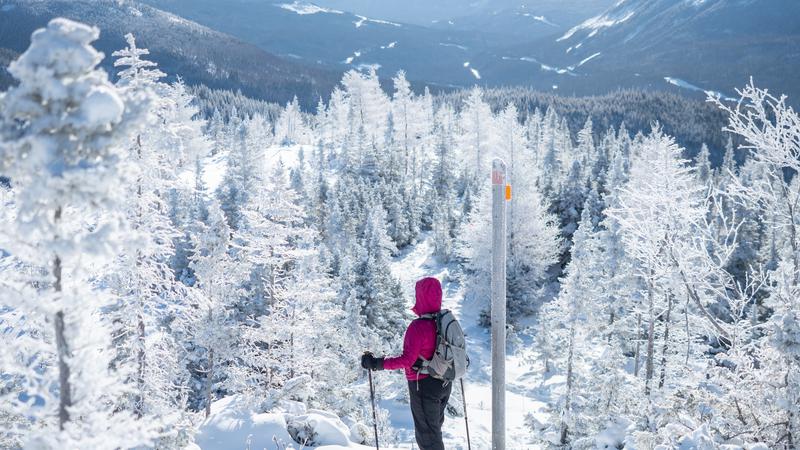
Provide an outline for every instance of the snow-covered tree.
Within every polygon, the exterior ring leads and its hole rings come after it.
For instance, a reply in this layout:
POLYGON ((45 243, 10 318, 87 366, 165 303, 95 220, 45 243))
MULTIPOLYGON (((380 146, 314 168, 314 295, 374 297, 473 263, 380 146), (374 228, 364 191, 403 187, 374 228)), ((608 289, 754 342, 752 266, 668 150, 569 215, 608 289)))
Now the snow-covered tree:
MULTIPOLYGON (((751 183, 728 179, 735 184, 729 188, 742 206, 759 212, 770 234, 782 243, 772 246, 777 254, 777 265, 768 268, 768 297, 765 302, 770 310, 764 326, 766 337, 762 340, 761 355, 757 360, 742 357, 742 362, 751 366, 757 364, 762 369, 749 376, 754 380, 763 380, 756 383, 754 403, 746 403, 745 409, 756 414, 754 421, 770 423, 773 429, 768 432, 758 432, 757 437, 767 437, 778 448, 790 448, 800 441, 800 347, 800 309, 800 246, 797 225, 800 221, 797 205, 800 198, 800 182, 796 179, 800 169, 800 117, 787 102, 786 96, 778 98, 751 83, 740 91, 741 101, 733 106, 725 105, 718 99, 711 98, 729 117, 728 131, 744 139, 743 148, 749 150, 749 159, 752 171, 759 174, 751 183), (763 401, 772 407, 759 409, 755 402, 763 401), (777 404, 765 398, 782 398, 777 404), (787 177, 787 173, 792 175, 791 181, 787 177)), ((751 271, 757 278, 760 271, 752 266, 751 271)), ((758 308, 751 320, 758 323, 758 308)))
MULTIPOLYGON (((542 297, 542 289, 546 288, 549 280, 549 270, 558 260, 562 245, 556 220, 548 211, 547 201, 540 195, 532 177, 518 178, 520 182, 514 185, 514 195, 519 199, 515 204, 515 213, 508 225, 509 236, 513 233, 514 239, 508 241, 510 256, 508 262, 509 283, 513 281, 514 285, 509 287, 509 317, 521 317, 532 312, 542 297)), ((487 177, 476 207, 461 231, 462 238, 460 253, 467 261, 467 265, 470 275, 467 287, 469 294, 484 299, 490 298, 489 291, 491 272, 491 191, 487 177)), ((523 173, 536 173, 532 167, 519 163, 519 171, 523 173)))
POLYGON ((236 139, 229 153, 224 179, 217 192, 220 205, 225 214, 229 227, 234 230, 238 229, 242 220, 242 208, 251 201, 259 183, 263 178, 263 163, 264 149, 254 147, 253 142, 250 138, 252 131, 248 126, 248 122, 241 122, 236 131, 236 139))
POLYGON ((225 378, 224 368, 226 361, 236 356, 230 352, 232 343, 236 340, 236 328, 231 323, 233 301, 238 295, 237 289, 243 276, 228 252, 231 242, 231 231, 218 203, 212 201, 208 208, 209 214, 208 224, 200 235, 196 236, 196 250, 192 265, 198 280, 198 285, 204 295, 198 298, 203 302, 197 305, 200 312, 192 329, 194 343, 205 350, 199 363, 205 379, 202 395, 206 416, 209 415, 217 384, 225 378))
MULTIPOLYGON (((283 145, 305 144, 310 143, 309 138, 310 132, 305 124, 303 115, 300 109, 296 95, 291 102, 288 102, 276 124, 275 135, 277 142, 283 145)), ((266 126, 260 129, 266 130, 266 126)))
POLYGON ((124 181, 136 172, 136 167, 126 163, 125 150, 133 131, 143 123, 140 103, 125 102, 104 71, 96 68, 104 56, 90 45, 99 35, 98 29, 65 19, 55 19, 33 34, 30 48, 9 66, 9 72, 20 82, 0 98, 0 123, 3 141, 0 168, 14 180, 17 215, 12 241, 0 244, 40 273, 33 283, 4 283, 4 303, 25 316, 31 328, 21 331, 37 336, 34 347, 2 352, 4 371, 20 378, 19 389, 8 393, 2 404, 13 413, 23 412, 40 431, 31 435, 30 445, 39 448, 117 448, 146 444, 153 436, 153 426, 124 412, 114 411, 114 402, 125 393, 124 377, 110 367, 110 333, 101 313, 111 300, 107 292, 90 284, 91 269, 109 262, 122 242, 127 223, 121 209, 124 181), (42 399, 42 406, 25 400, 31 398, 42 399))
MULTIPOLYGON (((717 338, 728 341, 729 334, 719 319, 710 312, 709 305, 718 300, 705 292, 714 292, 714 288, 724 289, 728 280, 724 275, 724 264, 729 254, 710 251, 710 235, 706 218, 707 206, 706 189, 698 181, 693 171, 682 157, 682 149, 670 138, 664 135, 659 128, 655 128, 652 134, 644 139, 634 155, 629 180, 619 197, 619 207, 609 210, 610 215, 619 222, 626 253, 637 262, 637 275, 645 286, 646 291, 641 310, 647 322, 647 346, 645 364, 645 392, 650 394, 656 369, 655 345, 657 321, 663 312, 665 346, 668 338, 670 323, 676 319, 669 314, 685 303, 687 321, 690 315, 704 318, 703 326, 717 338)), ((664 385, 663 377, 659 382, 659 387, 664 385)), ((665 362, 662 358, 662 376, 665 362)))
MULTIPOLYGON (((157 70, 155 63, 143 59, 149 52, 136 46, 134 36, 126 35, 128 47, 114 53, 116 67, 126 67, 120 73, 119 85, 124 97, 156 96, 144 120, 146 126, 139 130, 129 148, 128 160, 140 170, 127 187, 125 210, 130 227, 140 238, 122 252, 106 278, 120 299, 110 314, 113 318, 116 356, 114 364, 119 367, 130 366, 132 393, 126 406, 138 417, 149 416, 170 420, 169 428, 176 431, 166 435, 167 440, 183 439, 190 424, 186 412, 189 375, 181 346, 168 327, 176 328, 185 315, 183 299, 188 296, 187 287, 181 284, 170 266, 170 260, 176 252, 175 244, 180 242, 179 224, 173 223, 168 214, 169 193, 179 189, 179 171, 186 162, 194 161, 196 165, 209 148, 201 132, 202 122, 194 118, 196 110, 190 106, 182 83, 171 86, 159 81, 165 75, 157 70)), ((159 445, 167 445, 163 437, 159 445)))
POLYGON ((462 163, 472 179, 476 181, 482 178, 488 171, 489 164, 493 153, 495 143, 494 126, 494 117, 488 104, 483 101, 483 92, 480 88, 476 87, 471 90, 469 95, 465 100, 460 113, 460 131, 457 142, 462 163))

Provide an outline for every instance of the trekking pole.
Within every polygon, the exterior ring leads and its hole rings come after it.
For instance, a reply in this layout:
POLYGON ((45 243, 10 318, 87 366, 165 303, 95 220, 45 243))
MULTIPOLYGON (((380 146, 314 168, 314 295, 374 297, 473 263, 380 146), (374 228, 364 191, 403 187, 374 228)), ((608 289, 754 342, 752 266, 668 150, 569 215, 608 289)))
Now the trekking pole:
POLYGON ((468 450, 471 450, 471 447, 469 429, 467 411, 467 406, 466 402, 463 378, 461 378, 460 381, 462 393, 462 401, 464 409, 465 422, 466 430, 466 434, 468 446, 468 450))
POLYGON ((373 423, 375 438, 375 444, 376 450, 379 450, 378 434, 377 423, 377 419, 375 401, 374 387, 372 377, 372 369, 368 370, 370 390, 371 400, 373 419, 373 423))

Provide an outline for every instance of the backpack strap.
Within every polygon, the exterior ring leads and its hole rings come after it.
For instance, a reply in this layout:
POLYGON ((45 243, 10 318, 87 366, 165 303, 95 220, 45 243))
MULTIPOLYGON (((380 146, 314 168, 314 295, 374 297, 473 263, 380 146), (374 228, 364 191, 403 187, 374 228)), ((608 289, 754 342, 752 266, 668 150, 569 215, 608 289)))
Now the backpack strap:
MULTIPOLYGON (((428 320, 433 321, 435 325, 436 347, 438 347, 439 341, 439 319, 441 312, 437 312, 433 313, 429 313, 420 315, 416 320, 428 320)), ((429 375, 428 367, 430 364, 430 360, 425 359, 420 356, 411 368, 418 374, 422 374, 429 375)))
POLYGON ((417 374, 422 374, 429 375, 429 370, 428 368, 430 364, 430 360, 427 360, 419 356, 412 368, 417 374))

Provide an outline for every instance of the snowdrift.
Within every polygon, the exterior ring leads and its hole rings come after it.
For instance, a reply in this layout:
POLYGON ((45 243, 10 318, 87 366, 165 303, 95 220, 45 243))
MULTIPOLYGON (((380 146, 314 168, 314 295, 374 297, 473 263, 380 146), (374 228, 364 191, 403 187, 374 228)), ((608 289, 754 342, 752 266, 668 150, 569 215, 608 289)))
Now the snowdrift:
POLYGON ((287 449, 314 448, 322 450, 363 449, 372 448, 357 444, 351 440, 353 435, 350 428, 335 415, 324 411, 310 410, 299 414, 278 412, 264 413, 254 413, 239 396, 231 396, 212 403, 211 414, 201 425, 193 445, 186 450, 271 449, 287 449))

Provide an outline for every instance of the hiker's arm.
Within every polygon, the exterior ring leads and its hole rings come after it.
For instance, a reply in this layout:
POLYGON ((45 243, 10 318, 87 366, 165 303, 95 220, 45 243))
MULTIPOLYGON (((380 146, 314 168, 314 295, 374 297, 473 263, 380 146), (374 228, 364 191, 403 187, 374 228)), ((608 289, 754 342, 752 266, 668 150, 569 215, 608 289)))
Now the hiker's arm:
POLYGON ((412 322, 405 333, 403 349, 402 355, 395 357, 388 357, 384 359, 383 368, 389 370, 411 368, 418 358, 420 351, 420 346, 419 331, 417 322, 412 322))

